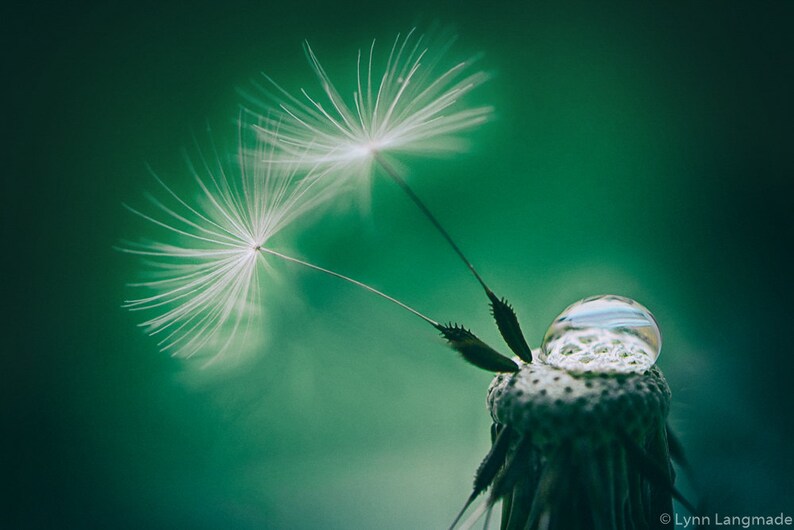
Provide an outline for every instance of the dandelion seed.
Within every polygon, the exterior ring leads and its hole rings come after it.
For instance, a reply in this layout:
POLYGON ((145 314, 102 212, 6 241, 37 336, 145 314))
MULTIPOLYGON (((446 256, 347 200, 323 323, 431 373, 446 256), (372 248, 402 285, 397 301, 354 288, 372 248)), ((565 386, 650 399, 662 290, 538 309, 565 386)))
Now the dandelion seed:
POLYGON ((325 184, 331 187, 353 180, 368 179, 374 172, 373 164, 377 163, 388 177, 396 183, 428 219, 466 265, 487 293, 491 291, 462 251, 442 225, 394 167, 384 158, 384 154, 406 152, 425 154, 459 150, 463 147, 456 134, 485 122, 492 111, 491 106, 465 107, 460 100, 487 78, 484 72, 470 72, 472 60, 460 62, 443 71, 439 66, 450 43, 434 54, 424 44, 425 39, 411 30, 403 39, 399 34, 392 45, 382 73, 378 74, 375 67, 375 41, 366 56, 359 51, 356 69, 356 87, 351 102, 342 97, 310 46, 305 44, 306 53, 323 89, 325 102, 311 96, 306 90, 302 90, 303 99, 292 96, 268 77, 276 93, 265 87, 259 87, 267 99, 254 102, 272 112, 280 112, 280 117, 264 119, 265 127, 259 127, 260 136, 276 148, 281 159, 286 163, 302 163, 325 166, 336 178, 325 184), (278 134, 272 134, 274 121, 278 124, 278 134))
POLYGON ((253 97, 257 105, 269 108, 278 106, 282 113, 278 135, 272 135, 273 128, 268 126, 259 129, 262 138, 276 145, 285 161, 332 165, 338 179, 368 178, 372 171, 372 165, 379 154, 406 152, 425 154, 460 151, 464 146, 457 134, 485 122, 493 110, 488 106, 464 108, 461 100, 488 77, 484 72, 470 72, 472 60, 462 61, 443 71, 438 67, 449 44, 434 55, 425 45, 425 39, 412 30, 403 38, 398 35, 390 49, 383 71, 379 73, 375 65, 375 41, 366 54, 359 51, 356 66, 356 89, 350 99, 343 98, 310 46, 306 43, 305 48, 309 61, 319 80, 324 93, 323 100, 311 96, 308 91, 302 90, 303 100, 292 96, 268 77, 273 88, 258 87, 265 96, 264 102, 253 97))
POLYGON ((154 213, 128 207, 131 211, 153 225, 161 234, 157 240, 126 244, 121 250, 144 258, 149 268, 149 279, 131 286, 145 294, 126 302, 124 307, 154 315, 141 324, 148 333, 159 338, 159 347, 176 355, 188 357, 202 351, 211 351, 220 356, 234 343, 235 338, 246 336, 253 321, 261 314, 258 264, 263 262, 260 250, 273 236, 324 199, 324 195, 313 185, 317 180, 311 172, 299 173, 295 167, 272 163, 272 147, 259 140, 251 152, 245 148, 247 127, 240 128, 239 149, 234 163, 224 164, 214 151, 211 158, 200 153, 196 160, 187 162, 198 191, 196 201, 185 200, 155 174, 163 198, 148 195, 154 213))
MULTIPOLYGON (((383 155, 396 152, 432 153, 462 147, 454 135, 484 122, 492 112, 490 107, 463 108, 459 100, 486 79, 484 72, 467 73, 472 61, 461 62, 437 75, 444 50, 433 56, 425 46, 423 36, 415 37, 413 29, 404 39, 398 35, 393 44, 383 73, 377 82, 373 67, 375 42, 370 48, 366 66, 362 66, 362 52, 358 54, 356 85, 352 107, 344 100, 310 47, 306 44, 306 52, 330 104, 328 108, 304 91, 305 102, 292 96, 271 80, 278 93, 269 96, 269 100, 279 105, 283 115, 278 119, 279 135, 272 134, 272 128, 259 128, 260 136, 276 148, 285 162, 294 163, 300 161, 326 167, 342 182, 360 177, 368 178, 373 172, 373 163, 377 163, 387 176, 396 183, 445 240, 483 288, 490 302, 497 325, 514 353, 526 361, 531 360, 531 353, 511 306, 495 295, 451 236, 431 210, 383 155)), ((264 123, 272 123, 275 119, 269 118, 264 123)))

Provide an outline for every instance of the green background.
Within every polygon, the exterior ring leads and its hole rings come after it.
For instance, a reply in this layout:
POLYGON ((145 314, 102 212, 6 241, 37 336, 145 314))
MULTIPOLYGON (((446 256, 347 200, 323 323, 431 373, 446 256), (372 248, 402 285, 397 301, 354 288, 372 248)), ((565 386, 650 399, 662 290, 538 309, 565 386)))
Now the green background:
MULTIPOLYGON (((653 310, 665 335, 660 363, 675 394, 671 422, 682 438, 699 479, 699 496, 686 481, 681 487, 722 513, 737 515, 794 514, 791 319, 792 148, 791 129, 792 15, 789 2, 676 3, 434 2, 231 2, 208 5, 106 2, 78 7, 40 3, 3 7, 6 113, 3 276, 6 307, 2 376, 4 491, 0 525, 15 528, 127 527, 252 528, 445 528, 467 495, 473 473, 489 444, 485 395, 490 376, 460 361, 426 325, 383 301, 337 281, 278 264, 281 284, 267 305, 271 324, 269 344, 252 359, 209 368, 162 354, 120 305, 139 265, 111 248, 122 239, 138 237, 138 225, 122 207, 154 187, 146 163, 171 182, 187 181, 179 152, 209 123, 221 138, 231 139, 241 88, 265 70, 291 89, 315 85, 300 49, 308 37, 333 76, 344 79, 353 69, 356 49, 413 27, 450 26, 459 34, 457 57, 484 51, 480 65, 494 75, 472 100, 495 105, 496 119, 470 136, 474 148, 464 156, 437 160, 403 159, 412 182, 497 292, 512 301, 531 344, 537 346, 548 323, 568 304, 589 294, 612 293, 634 297, 653 310)), ((375 178, 371 215, 333 211, 295 238, 292 252, 375 285, 436 318, 463 322, 491 344, 500 344, 481 291, 452 253, 390 182, 375 178)))

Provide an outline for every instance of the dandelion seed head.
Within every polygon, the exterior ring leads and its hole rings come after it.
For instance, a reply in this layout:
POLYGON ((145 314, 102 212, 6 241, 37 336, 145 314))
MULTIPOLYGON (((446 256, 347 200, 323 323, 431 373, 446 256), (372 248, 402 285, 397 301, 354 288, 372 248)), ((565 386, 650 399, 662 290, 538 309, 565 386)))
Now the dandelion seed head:
POLYGON ((263 328, 261 302, 261 265, 267 261, 260 251, 277 233, 322 201, 325 195, 313 184, 318 181, 312 173, 297 172, 294 167, 273 163, 273 148, 245 132, 251 127, 241 126, 238 151, 232 161, 223 161, 213 148, 209 154, 198 149, 198 155, 187 161, 195 193, 191 198, 176 192, 153 172, 160 194, 148 194, 149 208, 127 208, 145 221, 156 234, 153 238, 124 244, 120 250, 141 257, 145 267, 143 281, 130 285, 137 294, 123 305, 130 310, 146 314, 147 318, 140 324, 146 332, 157 338, 160 349, 185 357, 207 352, 214 360, 231 348, 240 349, 251 334, 261 335, 263 328))

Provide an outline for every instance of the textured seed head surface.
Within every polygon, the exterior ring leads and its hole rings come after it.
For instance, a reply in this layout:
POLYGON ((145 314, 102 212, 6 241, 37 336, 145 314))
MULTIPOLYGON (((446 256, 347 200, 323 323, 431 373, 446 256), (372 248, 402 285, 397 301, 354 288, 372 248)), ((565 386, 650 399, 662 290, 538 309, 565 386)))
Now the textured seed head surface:
POLYGON ((575 373, 544 364, 524 364, 518 373, 497 375, 489 389, 487 401, 490 412, 496 423, 507 425, 531 438, 538 447, 561 444, 567 441, 587 441, 591 443, 610 443, 621 431, 636 440, 641 440, 664 422, 669 410, 670 390, 662 373, 656 366, 641 374, 589 374, 575 373))

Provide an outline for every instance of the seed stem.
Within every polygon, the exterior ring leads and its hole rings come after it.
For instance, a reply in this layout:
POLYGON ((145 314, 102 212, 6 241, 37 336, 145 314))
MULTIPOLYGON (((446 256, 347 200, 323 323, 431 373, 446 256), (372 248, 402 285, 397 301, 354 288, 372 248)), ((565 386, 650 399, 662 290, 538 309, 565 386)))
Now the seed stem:
POLYGON ((383 298, 395 304, 413 314, 438 329, 441 327, 439 323, 404 303, 368 285, 349 277, 333 271, 290 256, 278 252, 261 246, 256 248, 260 253, 265 253, 282 259, 345 281, 383 298))
POLYGON ((468 268, 487 293, 491 293, 491 291, 474 267, 451 237, 430 210, 407 183, 399 174, 380 154, 376 152, 374 158, 387 175, 399 186, 432 224, 452 248, 468 268))

